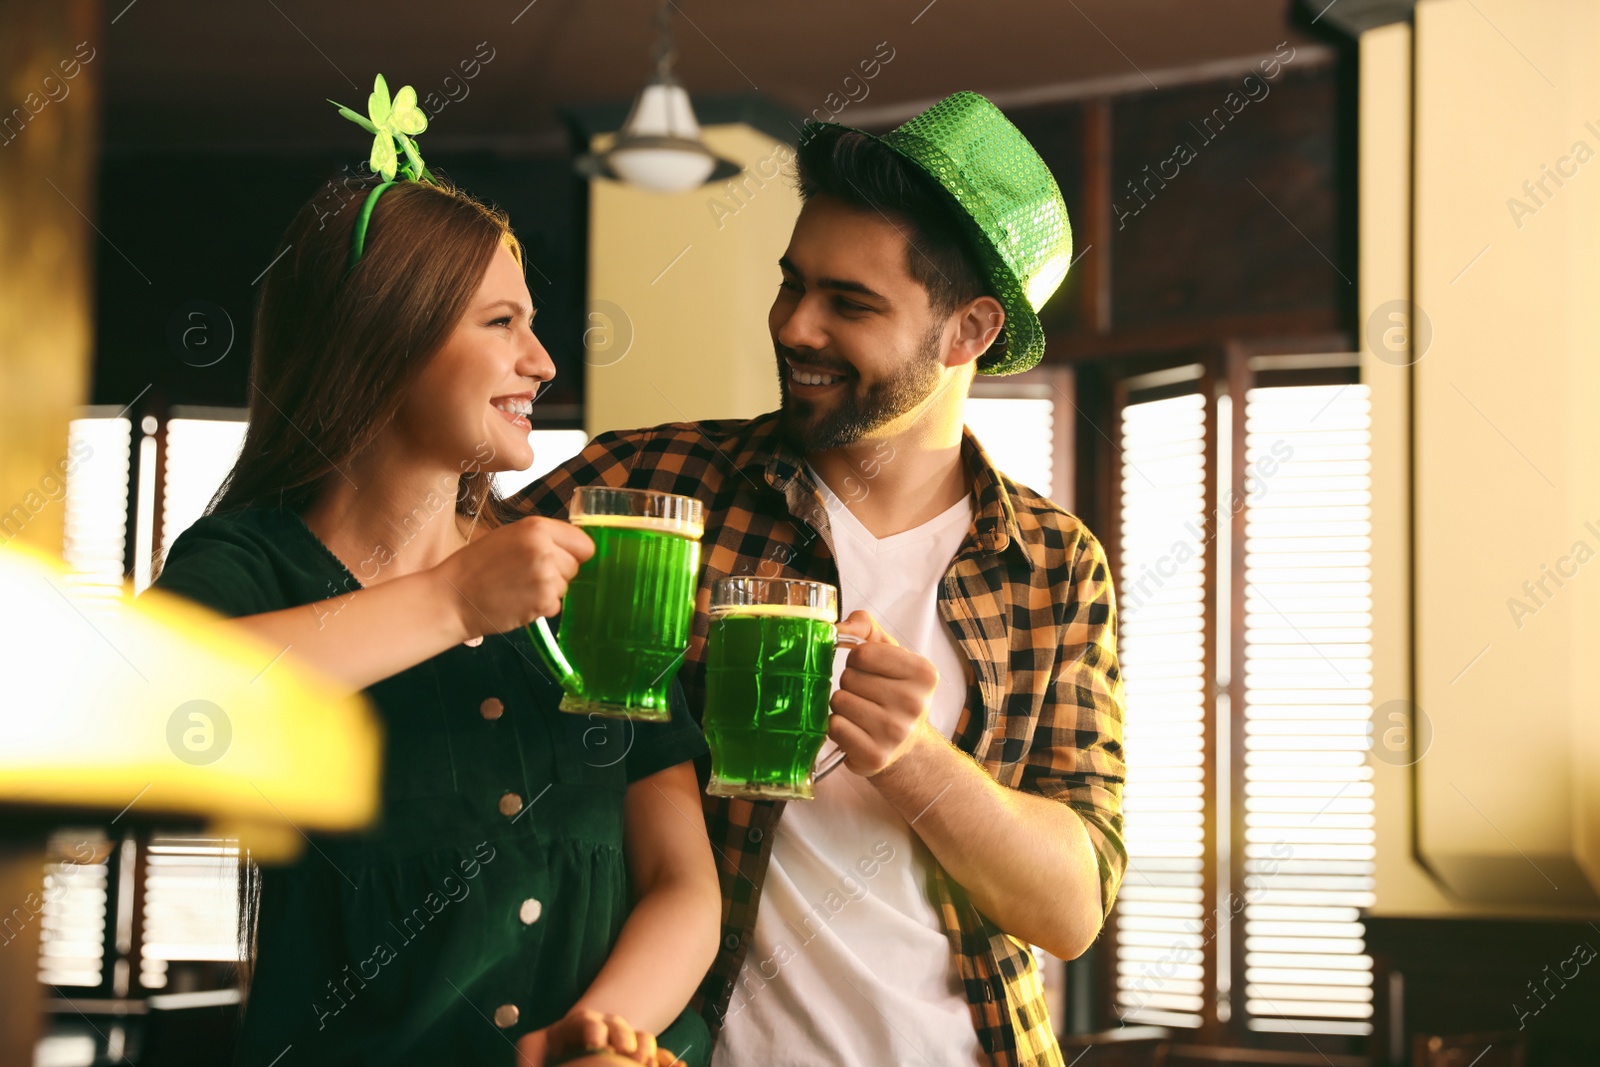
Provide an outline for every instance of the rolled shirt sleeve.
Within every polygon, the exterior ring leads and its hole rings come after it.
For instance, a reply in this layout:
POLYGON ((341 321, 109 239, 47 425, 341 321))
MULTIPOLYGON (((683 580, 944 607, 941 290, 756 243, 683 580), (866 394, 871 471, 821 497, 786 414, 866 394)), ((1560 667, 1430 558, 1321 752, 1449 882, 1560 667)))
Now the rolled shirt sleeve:
POLYGON ((1103 913, 1108 915, 1128 862, 1123 833, 1122 795, 1126 771, 1123 743, 1125 693, 1117 652, 1115 597, 1108 564, 1101 544, 1086 529, 1077 551, 1052 680, 1023 776, 1023 789, 1070 805, 1083 821, 1097 856, 1103 913))

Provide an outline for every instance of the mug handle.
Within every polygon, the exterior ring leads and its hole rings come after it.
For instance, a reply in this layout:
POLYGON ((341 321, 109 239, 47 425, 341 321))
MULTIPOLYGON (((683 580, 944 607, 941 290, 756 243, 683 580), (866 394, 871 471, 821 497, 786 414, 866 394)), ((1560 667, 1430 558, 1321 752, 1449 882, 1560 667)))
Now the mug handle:
MULTIPOLYGON (((813 783, 825 777, 845 762, 846 754, 840 750, 833 753, 828 759, 812 776, 813 783)), ((836 639, 836 647, 841 646, 855 647, 866 643, 863 639, 851 634, 837 634, 836 639)))
POLYGON ((566 657, 555 636, 551 632, 546 618, 538 617, 525 628, 535 648, 565 693, 576 696, 580 689, 576 671, 566 657))

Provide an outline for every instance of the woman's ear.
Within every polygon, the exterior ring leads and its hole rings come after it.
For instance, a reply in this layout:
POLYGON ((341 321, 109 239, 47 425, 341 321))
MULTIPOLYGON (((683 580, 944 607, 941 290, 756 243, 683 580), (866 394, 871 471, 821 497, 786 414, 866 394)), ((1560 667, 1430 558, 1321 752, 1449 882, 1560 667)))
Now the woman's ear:
POLYGON ((1000 333, 1005 321, 1005 311, 996 298, 985 295, 975 299, 957 312, 957 331, 950 350, 948 365, 958 366, 975 361, 987 352, 1000 333))

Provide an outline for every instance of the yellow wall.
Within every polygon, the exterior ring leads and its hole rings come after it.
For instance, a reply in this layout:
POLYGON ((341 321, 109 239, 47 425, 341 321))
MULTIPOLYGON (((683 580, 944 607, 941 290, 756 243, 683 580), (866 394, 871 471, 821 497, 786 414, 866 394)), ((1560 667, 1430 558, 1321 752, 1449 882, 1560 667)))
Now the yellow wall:
MULTIPOLYGON (((1379 837, 1377 913, 1592 914, 1599 910, 1582 883, 1600 884, 1600 816, 1593 791, 1600 778, 1592 703, 1600 693, 1600 567, 1582 569, 1517 626, 1508 602, 1582 540, 1600 554, 1600 491, 1600 76, 1600 0, 1426 0, 1418 5, 1417 304, 1432 329, 1432 344, 1416 363, 1417 701, 1432 725, 1431 747, 1416 769, 1419 829, 1429 857, 1478 857, 1452 866, 1454 877, 1506 893, 1506 903, 1453 901, 1410 856, 1411 771, 1374 760, 1379 837), (1534 204, 1522 186, 1568 154, 1582 140, 1596 156, 1534 204), (1512 212, 1512 197, 1535 209, 1512 212)), ((1406 293, 1406 134, 1411 31, 1399 25, 1368 33, 1362 43, 1361 303, 1364 317, 1406 293)), ((1406 695, 1406 373, 1367 345, 1362 370, 1373 391, 1375 430, 1375 704, 1406 695)))
MULTIPOLYGON (((1360 38, 1361 94, 1359 117, 1360 306, 1364 320, 1382 303, 1407 295, 1409 84, 1411 28, 1398 24, 1367 32, 1360 38)), ((1406 695, 1409 686, 1407 568, 1407 377, 1404 369, 1376 356, 1364 342, 1361 355, 1362 380, 1370 386, 1372 411, 1373 587, 1374 705, 1406 695)), ((1447 901, 1410 856, 1410 771, 1387 760, 1372 760, 1377 833, 1377 888, 1375 912, 1427 912, 1447 909, 1447 901)), ((1374 722, 1375 731, 1389 724, 1374 722)))
POLYGON ((675 421, 752 416, 776 408, 779 400, 773 351, 765 318, 781 276, 775 263, 785 249, 800 202, 789 176, 792 148, 744 125, 707 126, 704 139, 715 152, 746 164, 746 171, 730 182, 666 196, 603 179, 592 184, 589 247, 590 310, 586 338, 587 373, 585 423, 589 433, 675 421))

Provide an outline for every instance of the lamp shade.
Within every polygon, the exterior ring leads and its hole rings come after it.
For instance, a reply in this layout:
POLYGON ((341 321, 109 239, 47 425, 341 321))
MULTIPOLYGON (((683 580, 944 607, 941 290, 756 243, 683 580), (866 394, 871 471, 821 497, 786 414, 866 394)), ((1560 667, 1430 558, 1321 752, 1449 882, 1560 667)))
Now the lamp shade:
POLYGON ((619 139, 656 137, 675 138, 699 141, 700 129, 687 91, 673 80, 658 78, 645 86, 636 100, 619 134, 619 139))
POLYGON ((303 830, 346 831, 365 826, 377 814, 381 743, 377 719, 363 698, 300 666, 283 651, 230 630, 215 614, 156 590, 132 602, 78 604, 59 562, 9 545, 0 549, 0 658, 7 689, 0 707, 0 809, 78 809, 86 812, 203 819, 219 834, 239 837, 258 859, 286 861, 301 846, 303 830))
POLYGON ((701 132, 687 91, 669 76, 659 76, 644 87, 608 152, 580 161, 579 170, 594 176, 612 177, 644 189, 662 193, 686 192, 718 176, 725 177, 738 172, 739 166, 716 156, 702 141, 701 132))
POLYGON ((609 157, 609 165, 620 178, 630 183, 653 191, 669 193, 687 191, 700 185, 709 177, 717 161, 694 141, 681 145, 624 145, 614 148, 609 157))

